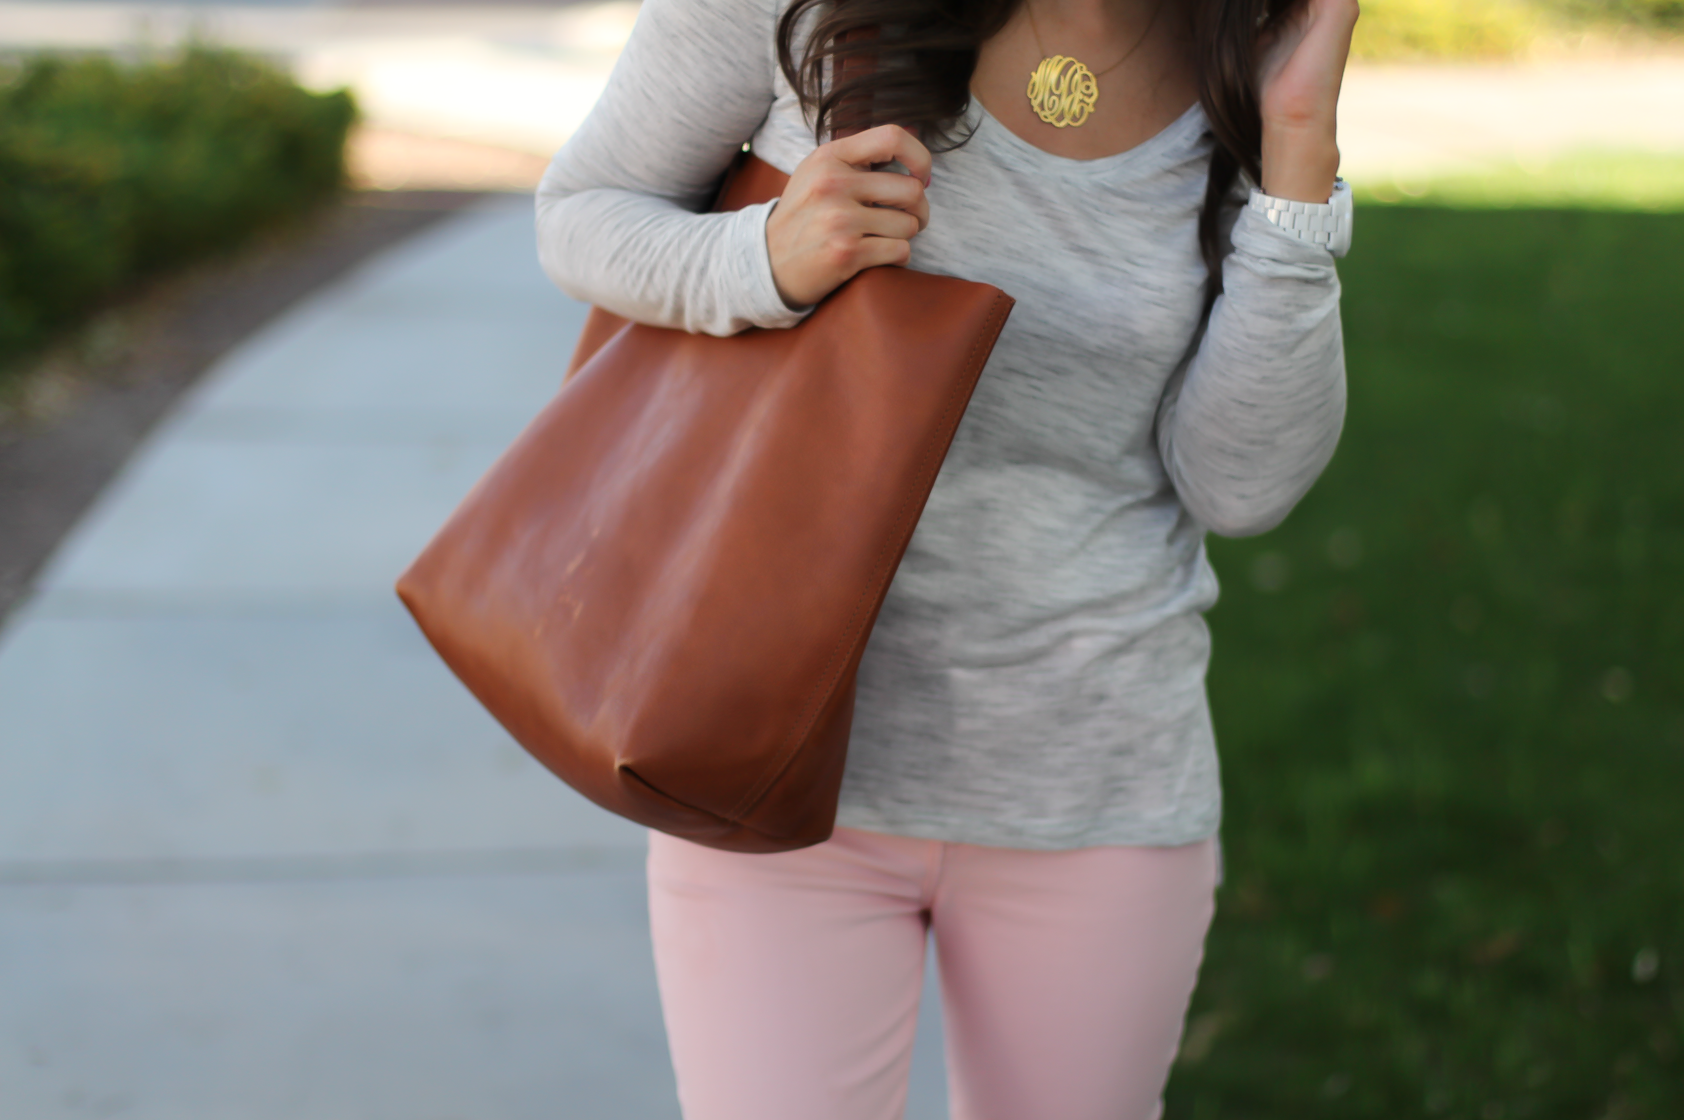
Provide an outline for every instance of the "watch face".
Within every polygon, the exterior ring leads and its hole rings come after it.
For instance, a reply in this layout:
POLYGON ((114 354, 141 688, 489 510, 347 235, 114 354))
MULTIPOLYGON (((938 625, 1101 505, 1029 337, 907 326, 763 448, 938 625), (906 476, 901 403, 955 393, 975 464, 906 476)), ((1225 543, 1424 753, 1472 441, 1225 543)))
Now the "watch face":
POLYGON ((1354 222, 1354 202, 1349 185, 1340 180, 1331 199, 1336 226, 1328 247, 1335 257, 1344 257, 1348 252, 1352 242, 1354 222))
POLYGON ((1349 184, 1341 179, 1336 179, 1334 191, 1329 200, 1334 209, 1335 216, 1346 221, 1353 211, 1353 198, 1349 184))

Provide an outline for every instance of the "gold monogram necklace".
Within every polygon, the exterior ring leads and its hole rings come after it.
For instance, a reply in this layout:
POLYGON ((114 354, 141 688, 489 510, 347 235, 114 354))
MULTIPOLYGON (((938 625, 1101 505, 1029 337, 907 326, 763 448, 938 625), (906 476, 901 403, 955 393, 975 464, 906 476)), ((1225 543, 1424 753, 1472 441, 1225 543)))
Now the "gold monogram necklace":
POLYGON ((1137 51, 1151 32, 1166 0, 1159 0, 1145 29, 1137 40, 1121 58, 1097 74, 1077 59, 1062 55, 1046 56, 1034 15, 1032 3, 1025 3, 1037 48, 1044 56, 1031 76, 1027 90, 1028 99, 1037 116, 1044 122, 1059 128, 1081 126, 1094 111, 1098 96, 1097 78, 1117 68, 1137 51))

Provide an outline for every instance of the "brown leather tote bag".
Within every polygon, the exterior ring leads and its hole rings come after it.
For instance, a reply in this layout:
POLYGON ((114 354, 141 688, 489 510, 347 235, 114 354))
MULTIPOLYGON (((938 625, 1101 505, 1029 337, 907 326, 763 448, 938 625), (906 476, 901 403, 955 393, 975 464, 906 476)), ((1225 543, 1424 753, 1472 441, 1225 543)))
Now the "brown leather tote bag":
MULTIPOLYGON (((643 824, 715 848, 766 853, 816 844, 831 834, 848 742, 856 667, 878 612, 983 367, 1014 301, 995 287, 885 266, 859 274, 792 330, 755 329, 725 339, 632 323, 593 310, 566 385, 489 471, 399 581, 397 591, 440 656, 500 723, 544 765, 597 804, 643 824)), ((739 208, 781 194, 786 176, 749 156, 724 188, 718 210, 739 208)))

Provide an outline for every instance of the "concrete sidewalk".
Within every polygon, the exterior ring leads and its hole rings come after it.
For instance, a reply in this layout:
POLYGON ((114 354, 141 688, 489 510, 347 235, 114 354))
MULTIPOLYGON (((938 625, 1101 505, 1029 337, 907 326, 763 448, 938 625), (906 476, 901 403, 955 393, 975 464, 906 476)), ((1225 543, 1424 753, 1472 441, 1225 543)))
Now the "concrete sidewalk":
MULTIPOLYGON (((478 476, 555 389, 585 310, 554 292, 535 266, 529 199, 506 197, 450 220, 324 291, 231 354, 152 438, 63 547, 0 637, 0 1117, 35 1120, 118 1115, 140 1119, 643 1120, 677 1115, 649 956, 639 830, 592 807, 527 759, 441 666, 395 600, 390 583, 478 476)), ((921 1032, 910 1117, 945 1115, 936 1020, 921 1032)))

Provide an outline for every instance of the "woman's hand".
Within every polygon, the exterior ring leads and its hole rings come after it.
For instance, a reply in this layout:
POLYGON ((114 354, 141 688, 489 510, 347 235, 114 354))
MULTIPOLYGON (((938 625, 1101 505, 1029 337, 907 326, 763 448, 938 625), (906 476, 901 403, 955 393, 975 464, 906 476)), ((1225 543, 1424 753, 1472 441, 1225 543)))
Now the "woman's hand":
POLYGON ((910 239, 924 228, 930 215, 924 192, 932 169, 930 152, 904 128, 888 124, 819 146, 799 164, 767 222, 766 233, 774 281, 786 305, 795 310, 812 305, 860 271, 878 265, 906 263, 910 256, 910 239), (897 159, 911 174, 869 169, 897 159))
POLYGON ((1318 204, 1329 200, 1340 160, 1336 139, 1336 106, 1359 8, 1357 0, 1303 0, 1260 45, 1258 76, 1263 127, 1262 166, 1264 193, 1279 197, 1318 204))

